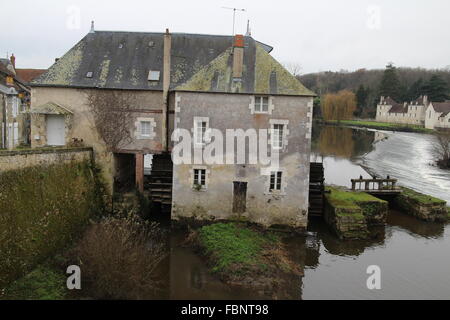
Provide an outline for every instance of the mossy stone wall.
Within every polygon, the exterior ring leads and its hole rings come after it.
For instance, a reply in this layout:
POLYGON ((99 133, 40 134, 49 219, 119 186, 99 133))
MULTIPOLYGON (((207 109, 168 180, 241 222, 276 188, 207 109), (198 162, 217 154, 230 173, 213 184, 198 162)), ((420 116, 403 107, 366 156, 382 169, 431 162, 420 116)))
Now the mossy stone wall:
POLYGON ((430 222, 443 222, 447 221, 448 214, 448 210, 446 206, 446 201, 439 199, 423 194, 417 192, 407 188, 402 188, 403 191, 402 194, 398 195, 395 200, 395 204, 405 213, 413 216, 419 219, 430 222))
POLYGON ((91 218, 103 209, 102 195, 105 193, 97 177, 97 171, 90 160, 84 160, 80 162, 60 163, 27 167, 21 169, 5 171, 0 173, 0 288, 15 279, 30 271, 36 265, 65 247, 71 245, 73 241, 80 233, 91 218))
POLYGON ((328 197, 325 197, 325 203, 324 218, 327 223, 340 239, 366 239, 369 235, 366 221, 361 208, 355 207, 334 206, 328 197))

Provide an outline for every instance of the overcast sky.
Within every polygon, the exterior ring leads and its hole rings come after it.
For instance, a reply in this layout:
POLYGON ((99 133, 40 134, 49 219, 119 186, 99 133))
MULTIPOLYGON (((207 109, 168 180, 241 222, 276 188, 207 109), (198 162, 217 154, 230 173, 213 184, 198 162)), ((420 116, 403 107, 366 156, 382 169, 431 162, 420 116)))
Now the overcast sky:
POLYGON ((101 30, 150 31, 162 32, 167 28, 174 32, 218 34, 232 34, 232 11, 221 7, 245 8, 246 12, 236 12, 236 33, 245 33, 247 19, 250 19, 253 37, 274 47, 272 55, 284 64, 300 64, 302 73, 344 69, 348 70, 382 68, 390 61, 399 66, 434 68, 450 67, 450 0, 316 0, 312 1, 262 0, 178 0, 174 1, 134 0, 119 1, 113 0, 22 0, 18 1, 2 1, 1 9, 3 18, 0 22, 0 56, 15 53, 18 68, 48 68, 53 62, 55 57, 61 56, 89 31, 91 20, 95 20, 95 29, 101 30))

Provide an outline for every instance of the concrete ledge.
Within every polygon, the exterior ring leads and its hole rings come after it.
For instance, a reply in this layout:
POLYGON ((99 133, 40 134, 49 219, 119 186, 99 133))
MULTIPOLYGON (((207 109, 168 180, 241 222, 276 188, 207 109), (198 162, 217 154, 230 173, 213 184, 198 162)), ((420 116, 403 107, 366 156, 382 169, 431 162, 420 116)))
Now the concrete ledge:
POLYGON ((0 151, 0 172, 2 172, 36 166, 43 166, 62 163, 77 162, 81 162, 85 160, 93 160, 93 149, 89 147, 75 147, 73 148, 50 148, 30 149, 26 149, 6 151, 0 151))
POLYGON ((72 148, 64 147, 57 147, 53 148, 51 147, 48 147, 44 148, 25 149, 7 150, 0 150, 0 157, 3 156, 9 156, 24 155, 35 154, 58 153, 78 152, 89 151, 93 152, 92 151, 94 150, 90 147, 70 147, 72 148))

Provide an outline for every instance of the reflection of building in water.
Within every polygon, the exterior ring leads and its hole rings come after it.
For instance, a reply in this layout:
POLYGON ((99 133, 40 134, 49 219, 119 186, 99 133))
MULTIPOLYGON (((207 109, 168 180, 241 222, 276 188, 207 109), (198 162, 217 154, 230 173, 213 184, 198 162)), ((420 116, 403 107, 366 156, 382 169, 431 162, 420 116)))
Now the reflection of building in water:
POLYGON ((313 128, 312 143, 312 150, 316 153, 327 156, 334 156, 342 158, 352 158, 357 157, 371 151, 374 140, 374 131, 361 130, 343 127, 331 126, 316 126, 313 128))

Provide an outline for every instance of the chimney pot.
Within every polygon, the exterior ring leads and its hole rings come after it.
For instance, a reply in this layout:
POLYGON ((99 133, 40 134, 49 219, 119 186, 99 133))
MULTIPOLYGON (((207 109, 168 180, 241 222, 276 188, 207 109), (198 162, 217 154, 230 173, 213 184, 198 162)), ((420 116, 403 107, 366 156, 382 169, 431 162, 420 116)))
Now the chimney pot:
POLYGON ((11 63, 13 66, 15 70, 16 64, 15 66, 16 58, 13 53, 10 58, 11 63))
POLYGON ((234 40, 234 47, 239 47, 243 48, 244 46, 244 36, 242 35, 235 35, 234 40))

